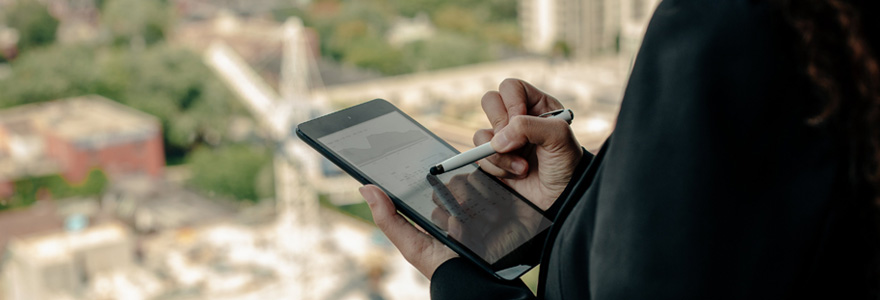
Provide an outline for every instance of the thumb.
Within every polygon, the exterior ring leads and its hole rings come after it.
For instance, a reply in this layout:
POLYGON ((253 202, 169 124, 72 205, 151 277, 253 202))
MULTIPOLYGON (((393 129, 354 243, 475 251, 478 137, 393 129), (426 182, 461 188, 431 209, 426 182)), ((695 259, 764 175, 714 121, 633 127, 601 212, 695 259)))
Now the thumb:
POLYGON ((391 200, 381 189, 374 185, 367 185, 358 189, 370 207, 374 221, 379 228, 398 249, 404 258, 429 279, 440 264, 451 258, 456 254, 428 235, 421 232, 400 215, 396 213, 395 207, 391 200))
POLYGON ((564 120, 523 115, 519 115, 512 118, 507 126, 495 134, 491 141, 492 147, 499 153, 507 153, 518 149, 528 144, 533 144, 552 152, 568 148, 578 143, 573 139, 573 134, 569 125, 564 120))

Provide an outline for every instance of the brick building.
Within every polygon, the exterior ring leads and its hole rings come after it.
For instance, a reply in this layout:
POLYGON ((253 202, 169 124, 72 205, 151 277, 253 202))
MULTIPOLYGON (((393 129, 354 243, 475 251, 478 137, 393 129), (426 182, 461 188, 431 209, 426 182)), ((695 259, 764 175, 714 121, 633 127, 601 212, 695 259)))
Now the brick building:
POLYGON ((24 105, 0 111, 0 197, 12 195, 10 183, 18 178, 54 174, 60 174, 73 185, 85 180, 90 170, 100 168, 111 178, 132 174, 144 174, 157 177, 163 173, 164 159, 160 122, 155 117, 96 95, 92 95, 41 103, 24 105))

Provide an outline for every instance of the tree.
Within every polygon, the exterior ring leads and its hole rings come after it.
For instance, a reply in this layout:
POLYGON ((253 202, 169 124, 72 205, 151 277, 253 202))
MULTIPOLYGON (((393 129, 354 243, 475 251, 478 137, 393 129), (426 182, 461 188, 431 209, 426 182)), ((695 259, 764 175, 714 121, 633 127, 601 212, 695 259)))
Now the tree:
POLYGON ((419 66, 426 70, 440 69, 477 63, 491 59, 492 55, 488 44, 484 41, 454 33, 442 32, 432 39, 408 44, 402 50, 405 60, 404 65, 419 66))
POLYGON ((33 0, 19 0, 4 14, 9 27, 14 28, 19 32, 20 39, 18 43, 18 48, 22 52, 35 48, 51 44, 55 41, 57 28, 59 23, 57 19, 50 15, 45 6, 33 0))
POLYGON ((0 81, 0 108, 29 103, 45 101, 94 93, 99 85, 99 70, 95 65, 95 49, 91 47, 79 46, 66 46, 55 45, 25 52, 12 63, 12 76, 0 81))
POLYGON ((162 121, 168 154, 179 155, 202 143, 216 144, 225 134, 227 124, 232 117, 241 113, 241 108, 229 92, 202 61, 200 56, 186 49, 162 43, 149 48, 144 53, 126 52, 120 53, 113 67, 108 69, 103 73, 111 77, 104 78, 103 82, 110 82, 116 78, 120 78, 116 84, 124 85, 120 89, 124 91, 120 98, 120 102, 159 117, 162 121))
POLYGON ((108 185, 108 179, 105 173, 99 169, 93 169, 88 174, 85 180, 81 182, 70 182, 60 175, 51 175, 39 177, 29 177, 16 180, 13 184, 15 193, 11 198, 0 201, 0 210, 29 206, 35 202, 40 196, 45 195, 50 196, 54 199, 61 199, 73 197, 94 196, 102 194, 108 185))
POLYGON ((390 46, 385 40, 375 36, 367 36, 348 42, 342 53, 343 53, 342 62, 357 66, 363 68, 377 70, 387 75, 396 75, 410 72, 413 70, 412 65, 405 64, 400 53, 400 51, 390 46))
POLYGON ((272 15, 279 21, 289 16, 297 16, 303 19, 305 25, 315 28, 320 37, 322 55, 337 61, 362 68, 376 70, 387 75, 395 75, 416 71, 429 70, 482 62, 497 59, 504 53, 514 53, 520 44, 519 29, 517 23, 517 0, 505 0, 471 1, 467 0, 358 0, 352 1, 322 0, 313 2, 305 8, 277 11, 272 15), (390 46, 385 35, 395 19, 401 17, 411 18, 422 12, 428 12, 438 30, 438 35, 427 40, 412 43, 399 48, 390 46))
POLYGON ((187 161, 192 172, 193 176, 190 180, 189 184, 206 192, 229 196, 246 202, 256 202, 265 197, 270 197, 273 191, 272 176, 266 176, 272 174, 272 152, 266 148, 247 145, 230 145, 216 148, 202 147, 194 151, 188 156, 187 161))
POLYGON ((109 0, 101 3, 102 12, 101 17, 102 24, 110 31, 113 44, 118 45, 135 45, 142 42, 147 45, 151 45, 163 41, 172 19, 171 9, 167 1, 121 0, 109 0))
POLYGON ((240 105, 206 65, 202 61, 200 56, 184 48, 159 43, 142 51, 130 51, 125 48, 112 48, 79 45, 75 46, 55 45, 26 53, 12 63, 13 76, 0 81, 0 108, 23 104, 91 94, 99 94, 158 117, 162 123, 166 158, 172 162, 181 160, 188 150, 202 143, 217 144, 224 138, 228 121, 234 116, 243 114, 240 105))

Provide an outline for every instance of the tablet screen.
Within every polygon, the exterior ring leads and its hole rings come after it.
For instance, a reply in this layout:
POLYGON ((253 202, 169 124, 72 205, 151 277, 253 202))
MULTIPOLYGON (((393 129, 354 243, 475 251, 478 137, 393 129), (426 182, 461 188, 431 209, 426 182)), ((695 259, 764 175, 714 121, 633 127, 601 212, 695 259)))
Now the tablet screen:
POLYGON ((471 165, 436 176, 428 175, 428 168, 457 153, 397 112, 391 112, 321 137, 317 139, 343 159, 363 172, 373 181, 395 196, 449 237, 457 241, 491 264, 496 262, 549 227, 551 222, 537 210, 482 171, 471 165))

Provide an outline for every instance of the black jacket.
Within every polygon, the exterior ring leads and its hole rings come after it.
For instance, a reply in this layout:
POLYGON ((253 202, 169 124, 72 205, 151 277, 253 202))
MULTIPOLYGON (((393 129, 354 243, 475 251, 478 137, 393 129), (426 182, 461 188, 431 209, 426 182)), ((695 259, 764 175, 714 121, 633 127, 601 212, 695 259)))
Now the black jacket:
MULTIPOLYGON (((866 299, 869 285, 866 209, 855 209, 840 199, 845 184, 836 137, 827 128, 808 126, 806 120, 818 111, 817 94, 795 56, 796 34, 776 10, 763 1, 733 0, 700 1, 664 0, 656 10, 645 37, 628 84, 615 131, 595 157, 587 153, 568 190, 550 210, 558 213, 542 258, 538 297, 545 299, 866 299)), ((498 281, 463 259, 453 259, 437 268, 430 288, 433 299, 526 299, 536 297, 519 281, 498 281)))

